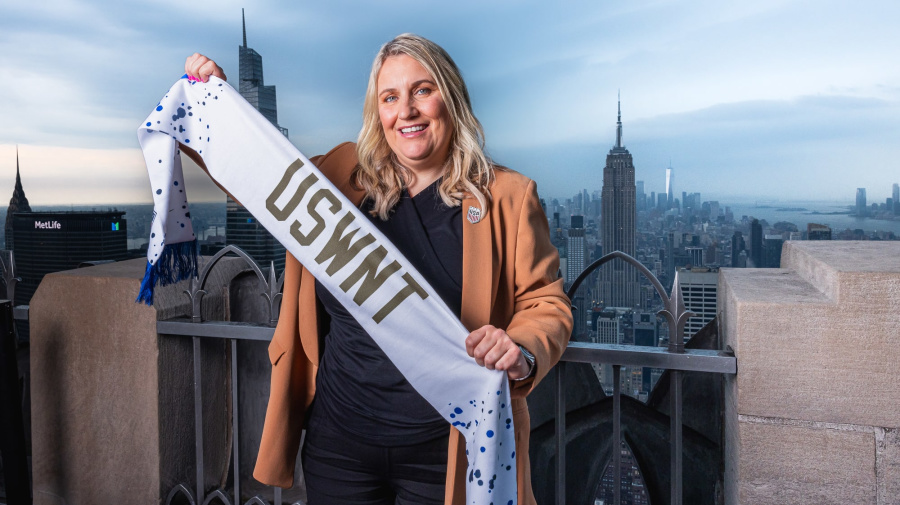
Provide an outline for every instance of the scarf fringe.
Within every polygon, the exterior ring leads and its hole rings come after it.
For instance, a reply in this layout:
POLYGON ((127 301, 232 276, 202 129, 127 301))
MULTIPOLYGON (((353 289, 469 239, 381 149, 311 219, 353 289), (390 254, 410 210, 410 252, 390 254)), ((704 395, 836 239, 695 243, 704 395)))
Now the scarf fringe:
POLYGON ((149 306, 153 306, 153 290, 157 284, 164 286, 178 282, 189 278, 198 276, 198 239, 192 241, 166 245, 161 255, 155 264, 148 262, 136 302, 144 302, 149 306))

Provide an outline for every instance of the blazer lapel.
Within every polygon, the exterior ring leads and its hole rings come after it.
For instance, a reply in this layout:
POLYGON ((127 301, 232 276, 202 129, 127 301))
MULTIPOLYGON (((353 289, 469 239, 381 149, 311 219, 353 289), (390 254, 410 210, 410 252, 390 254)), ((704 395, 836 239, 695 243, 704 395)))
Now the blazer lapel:
POLYGON ((485 209, 481 209, 477 200, 471 197, 465 197, 462 203, 463 235, 463 259, 461 321, 470 332, 490 323, 490 318, 492 295, 493 263, 492 232, 491 223, 493 216, 487 214, 485 209), (470 209, 476 209, 478 220, 474 222, 470 209))

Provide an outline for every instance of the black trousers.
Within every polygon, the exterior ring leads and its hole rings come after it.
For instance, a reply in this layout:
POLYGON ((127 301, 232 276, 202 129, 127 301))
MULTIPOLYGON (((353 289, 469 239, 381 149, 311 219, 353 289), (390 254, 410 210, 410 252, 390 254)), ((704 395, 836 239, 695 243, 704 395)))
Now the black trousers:
POLYGON ((312 423, 306 435, 302 453, 302 462, 306 485, 309 505, 442 505, 444 501, 449 436, 443 436, 423 443, 406 446, 383 446, 364 443, 340 431, 340 427, 332 423, 312 423))

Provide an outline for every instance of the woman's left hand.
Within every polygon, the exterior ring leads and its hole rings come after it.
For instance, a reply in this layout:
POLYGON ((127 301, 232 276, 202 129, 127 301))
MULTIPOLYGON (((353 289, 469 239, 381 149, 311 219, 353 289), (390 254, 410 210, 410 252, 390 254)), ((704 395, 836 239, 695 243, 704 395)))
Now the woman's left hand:
POLYGON ((491 370, 502 370, 507 371, 509 379, 522 379, 529 371, 529 365, 518 346, 503 329, 497 328, 491 325, 486 325, 468 334, 465 342, 467 353, 474 358, 477 364, 491 370))

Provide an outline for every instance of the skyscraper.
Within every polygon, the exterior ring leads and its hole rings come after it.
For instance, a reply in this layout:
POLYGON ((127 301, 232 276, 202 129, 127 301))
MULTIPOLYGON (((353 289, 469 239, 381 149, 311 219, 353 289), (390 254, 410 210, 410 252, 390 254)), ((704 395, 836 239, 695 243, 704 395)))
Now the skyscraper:
POLYGON ((826 225, 819 224, 813 223, 807 223, 807 240, 832 240, 832 229, 826 225))
MULTIPOLYGON (((622 143, 621 103, 619 100, 616 141, 616 145, 608 152, 604 171, 601 202, 602 206, 601 225, 602 245, 605 254, 619 250, 634 257, 636 248, 635 241, 636 202, 635 171, 632 156, 622 143)), ((640 297, 638 274, 636 269, 622 261, 617 260, 601 268, 599 281, 601 301, 605 306, 634 307, 639 305, 640 297)))
POLYGON ((264 85, 262 56, 253 49, 247 46, 246 26, 243 8, 242 11, 243 44, 239 48, 239 93, 287 137, 287 129, 278 125, 277 116, 276 89, 274 85, 264 85))
POLYGON ((122 211, 67 211, 27 212, 19 211, 12 215, 11 230, 15 245, 16 272, 23 279, 16 286, 16 304, 28 304, 44 276, 49 273, 77 268, 82 262, 111 260, 120 261, 127 258, 127 222, 122 211))
MULTIPOLYGON (((277 272, 284 268, 285 249, 265 228, 260 225, 252 214, 229 196, 226 207, 226 244, 238 246, 250 255, 260 267, 267 268, 273 261, 277 272)), ((246 25, 242 8, 243 45, 239 47, 239 93, 287 137, 288 130, 278 125, 277 118, 276 89, 274 85, 264 86, 262 58, 255 50, 247 46, 246 25)))
POLYGON ((18 149, 16 149, 16 155, 17 161, 16 165, 17 169, 16 179, 13 196, 11 198, 7 212, 5 226, 5 248, 8 250, 14 250, 14 244, 12 231, 13 215, 17 212, 31 212, 32 210, 26 197, 24 191, 21 181, 19 169, 19 164, 18 149))
POLYGON ((781 264, 781 255, 784 243, 784 239, 782 235, 774 234, 766 234, 764 242, 764 251, 763 256, 764 268, 780 268, 781 264))
POLYGON ((900 184, 894 183, 892 187, 892 192, 893 208, 888 210, 893 212, 895 215, 900 214, 900 184))
POLYGON ((644 181, 636 181, 636 210, 639 211, 646 210, 646 195, 644 191, 644 181))
POLYGON ((866 188, 858 188, 856 195, 856 215, 860 217, 867 216, 868 212, 866 201, 866 188))
POLYGON ((584 216, 571 216, 570 227, 568 230, 567 247, 567 271, 566 280, 568 284, 571 284, 585 268, 585 241, 584 216))
MULTIPOLYGON (((585 241, 584 216, 571 216, 570 228, 568 229, 567 246, 567 267, 566 284, 568 288, 585 268, 585 241)), ((585 298, 583 294, 584 289, 579 289, 572 299, 574 322, 573 334, 580 337, 586 333, 586 314, 585 298)))
POLYGON ((750 258, 752 263, 752 267, 757 268, 764 268, 763 258, 762 226, 756 218, 751 223, 751 239, 750 258))
POLYGON ((689 259, 691 267, 702 267, 706 264, 705 249, 702 247, 696 246, 684 247, 685 254, 689 259))
POLYGON ((686 309, 697 315, 687 320, 684 330, 685 341, 687 341, 717 315, 717 299, 718 269, 699 269, 689 270, 683 269, 678 272, 678 279, 686 309))
POLYGON ((746 247, 742 232, 738 231, 735 231, 732 238, 731 257, 731 267, 739 267, 739 259, 741 251, 744 251, 746 247))
POLYGON ((674 182, 674 171, 671 165, 666 169, 666 183, 667 205, 667 209, 673 207, 674 201, 674 188, 673 190, 674 182))

